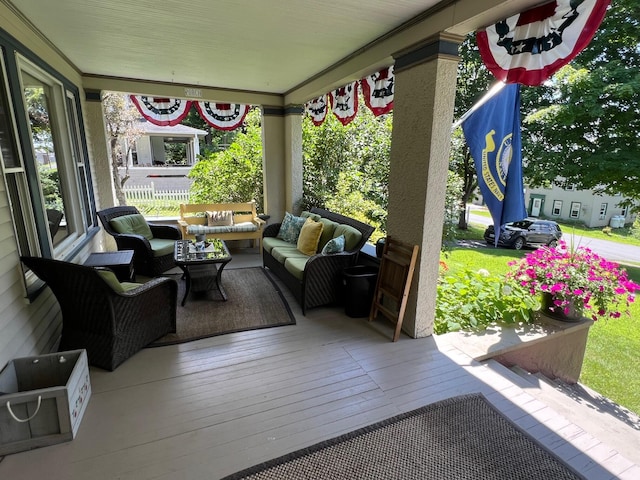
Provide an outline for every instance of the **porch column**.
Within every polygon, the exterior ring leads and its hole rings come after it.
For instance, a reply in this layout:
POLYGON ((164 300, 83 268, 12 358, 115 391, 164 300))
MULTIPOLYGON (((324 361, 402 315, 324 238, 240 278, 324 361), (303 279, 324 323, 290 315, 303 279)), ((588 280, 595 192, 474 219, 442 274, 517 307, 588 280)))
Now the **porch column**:
MULTIPOLYGON (((84 122, 87 138, 87 145, 90 150, 91 172, 97 211, 115 206, 115 197, 112 183, 111 162, 107 140, 107 133, 105 124, 100 91, 92 90, 85 90, 86 101, 84 107, 84 122)), ((106 250, 118 250, 114 239, 102 230, 102 234, 99 239, 99 248, 106 250)))
POLYGON ((84 115, 88 146, 90 150, 91 168, 94 191, 96 199, 96 206, 98 210, 110 207, 115 205, 115 200, 113 190, 109 150, 107 142, 107 136, 101 100, 101 92, 94 90, 85 90, 86 99, 84 115))
POLYGON ((264 184, 264 212, 272 216, 271 221, 279 222, 284 216, 285 211, 296 211, 302 196, 302 120, 303 108, 299 106, 281 107, 269 107, 265 106, 262 111, 263 172, 264 184))
POLYGON ((420 252, 408 300, 403 326, 405 333, 415 338, 432 335, 433 329, 439 261, 444 214, 444 208, 457 73, 457 49, 463 38, 441 32, 413 49, 395 54, 395 86, 393 126, 389 184, 389 201, 387 225, 388 234, 402 241, 419 245, 420 252))

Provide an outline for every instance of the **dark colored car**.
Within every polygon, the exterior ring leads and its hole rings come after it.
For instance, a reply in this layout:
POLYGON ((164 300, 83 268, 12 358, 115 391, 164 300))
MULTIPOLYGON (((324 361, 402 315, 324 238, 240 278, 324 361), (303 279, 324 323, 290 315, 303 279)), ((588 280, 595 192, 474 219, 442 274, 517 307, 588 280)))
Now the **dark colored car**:
MULTIPOLYGON (((526 246, 535 247, 543 245, 556 246, 558 241, 562 235, 560 226, 554 221, 534 219, 527 219, 506 224, 504 229, 501 233, 498 242, 498 246, 509 247, 519 250, 526 246)), ((484 236, 485 241, 490 245, 494 245, 494 226, 490 225, 485 231, 484 236)))

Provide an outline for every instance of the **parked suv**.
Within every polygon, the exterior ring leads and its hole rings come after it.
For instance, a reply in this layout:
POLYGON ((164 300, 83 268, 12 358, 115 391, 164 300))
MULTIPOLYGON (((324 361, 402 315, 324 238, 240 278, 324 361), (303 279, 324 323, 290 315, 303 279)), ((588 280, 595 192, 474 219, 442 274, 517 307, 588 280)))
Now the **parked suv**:
MULTIPOLYGON (((527 218, 527 219, 506 224, 503 232, 501 232, 498 242, 498 246, 509 247, 519 250, 526 246, 534 246, 547 245, 553 247, 557 245, 557 241, 561 238, 562 234, 560 226, 556 222, 547 220, 541 220, 533 218, 527 218)), ((484 236, 485 241, 490 245, 494 245, 494 226, 490 225, 485 231, 484 236)))

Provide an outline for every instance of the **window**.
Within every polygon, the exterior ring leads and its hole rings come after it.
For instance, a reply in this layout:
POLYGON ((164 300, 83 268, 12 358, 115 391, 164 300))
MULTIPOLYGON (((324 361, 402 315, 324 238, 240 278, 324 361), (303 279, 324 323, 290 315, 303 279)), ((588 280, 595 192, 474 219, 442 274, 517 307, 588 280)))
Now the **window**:
MULTIPOLYGON (((37 64, 38 60, 18 52, 13 55, 6 55, 11 45, 0 33, 0 48, 3 54, 0 58, 0 145, 2 172, 7 191, 19 255, 65 258, 81 245, 90 229, 96 225, 95 206, 85 147, 86 143, 77 96, 78 89, 54 72, 37 64)), ((32 276, 27 274, 27 284, 31 283, 32 276)))
POLYGON ((621 211, 621 216, 626 217, 627 215, 627 213, 628 207, 623 207, 621 211))
POLYGON ((570 218, 573 218, 578 219, 580 216, 581 203, 579 202, 572 202, 571 205, 570 214, 570 218))
POLYGON ((599 219, 603 220, 604 219, 606 218, 607 209, 608 207, 608 203, 601 203, 601 205, 599 215, 599 219))
POLYGON ((560 200, 554 200, 552 210, 552 216, 559 216, 561 215, 562 205, 563 202, 560 200))

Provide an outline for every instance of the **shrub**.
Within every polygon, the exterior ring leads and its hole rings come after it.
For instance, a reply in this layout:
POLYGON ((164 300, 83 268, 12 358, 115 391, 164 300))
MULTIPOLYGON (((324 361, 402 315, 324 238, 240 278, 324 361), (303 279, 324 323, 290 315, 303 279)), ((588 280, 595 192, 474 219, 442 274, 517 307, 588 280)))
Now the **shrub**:
POLYGON ((484 269, 474 272, 467 269, 445 277, 439 282, 436 306, 436 316, 434 330, 437 334, 461 330, 482 330, 493 324, 512 324, 524 322, 528 323, 532 322, 532 311, 540 309, 540 301, 537 296, 533 296, 525 289, 516 283, 506 281, 504 276, 492 275, 484 269))

